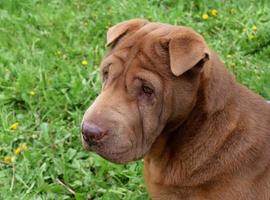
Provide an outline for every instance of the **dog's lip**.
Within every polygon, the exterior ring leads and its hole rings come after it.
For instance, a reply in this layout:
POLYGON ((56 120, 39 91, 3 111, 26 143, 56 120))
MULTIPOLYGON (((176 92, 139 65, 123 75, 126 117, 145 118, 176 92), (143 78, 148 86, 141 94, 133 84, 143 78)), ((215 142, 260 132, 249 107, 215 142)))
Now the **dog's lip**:
POLYGON ((103 155, 101 154, 111 155, 124 154, 128 152, 128 150, 129 152, 131 148, 132 147, 128 146, 119 151, 106 151, 106 148, 102 147, 101 143, 99 142, 89 142, 87 141, 83 138, 84 145, 85 149, 89 151, 93 151, 97 153, 103 155))
POLYGON ((81 134, 81 136, 84 142, 88 144, 90 146, 94 145, 98 145, 98 144, 103 142, 103 141, 107 139, 108 135, 109 134, 106 134, 100 139, 96 141, 92 140, 90 140, 83 134, 81 134))

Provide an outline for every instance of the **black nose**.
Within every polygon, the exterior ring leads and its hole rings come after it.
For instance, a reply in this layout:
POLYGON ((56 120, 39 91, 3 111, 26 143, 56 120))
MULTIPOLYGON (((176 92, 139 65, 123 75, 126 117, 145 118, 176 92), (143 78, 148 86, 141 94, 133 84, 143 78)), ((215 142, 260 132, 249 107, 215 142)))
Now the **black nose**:
POLYGON ((108 132, 104 130, 95 124, 93 123, 84 122, 82 126, 82 133, 84 140, 86 140, 88 142, 94 141, 94 142, 99 140, 103 138, 106 134, 108 132))

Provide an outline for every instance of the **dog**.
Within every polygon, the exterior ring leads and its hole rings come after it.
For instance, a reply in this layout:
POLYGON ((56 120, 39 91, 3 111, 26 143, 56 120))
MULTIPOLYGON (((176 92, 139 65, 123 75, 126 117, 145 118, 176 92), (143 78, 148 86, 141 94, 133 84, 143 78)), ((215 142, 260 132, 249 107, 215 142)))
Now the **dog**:
POLYGON ((85 148, 93 151, 111 162, 123 164, 144 158, 144 176, 149 196, 154 200, 176 200, 180 199, 191 200, 270 200, 270 107, 262 97, 256 94, 237 82, 232 74, 228 72, 218 57, 207 45, 203 37, 190 28, 159 23, 154 23, 141 19, 132 19, 113 26, 107 31, 107 43, 108 51, 101 64, 102 88, 101 92, 84 114, 82 122, 82 141, 85 148))

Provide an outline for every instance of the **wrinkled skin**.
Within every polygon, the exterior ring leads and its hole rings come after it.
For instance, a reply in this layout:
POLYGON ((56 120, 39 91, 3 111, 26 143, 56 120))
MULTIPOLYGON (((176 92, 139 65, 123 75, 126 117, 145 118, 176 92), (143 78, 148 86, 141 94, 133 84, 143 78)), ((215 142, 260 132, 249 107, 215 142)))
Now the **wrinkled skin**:
POLYGON ((126 34, 114 47, 109 49, 108 53, 103 60, 101 64, 101 69, 103 82, 102 89, 100 94, 86 112, 82 121, 92 122, 100 126, 104 129, 108 130, 108 134, 100 141, 94 145, 89 144, 84 141, 84 146, 88 149, 94 150, 99 154, 106 159, 116 163, 125 163, 142 158, 146 154, 157 137, 162 131, 166 125, 175 120, 183 120, 193 107, 194 103, 194 97, 198 88, 198 84, 199 76, 192 72, 186 74, 178 79, 171 73, 169 62, 169 55, 168 48, 163 43, 169 40, 164 36, 168 33, 178 31, 176 27, 166 25, 152 24, 147 29, 134 34, 126 34), (156 38, 151 40, 148 38, 156 38))

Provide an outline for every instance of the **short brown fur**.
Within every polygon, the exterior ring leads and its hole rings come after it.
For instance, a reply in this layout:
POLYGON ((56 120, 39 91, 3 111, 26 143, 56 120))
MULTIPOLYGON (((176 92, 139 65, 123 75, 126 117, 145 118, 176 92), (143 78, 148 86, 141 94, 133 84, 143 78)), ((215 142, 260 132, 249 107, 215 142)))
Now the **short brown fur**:
POLYGON ((84 115, 83 123, 93 123, 107 130, 105 137, 93 145, 83 140, 84 146, 88 149, 93 150, 108 160, 118 163, 124 163, 144 157, 144 172, 145 180, 150 197, 155 200, 176 200, 180 199, 193 200, 255 200, 270 200, 270 107, 263 98, 238 83, 233 76, 227 71, 217 55, 210 50, 201 36, 189 28, 158 23, 151 23, 145 20, 136 19, 121 23, 108 30, 107 43, 109 50, 101 65, 104 78, 102 91, 93 104, 84 115))

